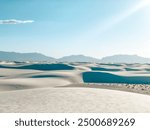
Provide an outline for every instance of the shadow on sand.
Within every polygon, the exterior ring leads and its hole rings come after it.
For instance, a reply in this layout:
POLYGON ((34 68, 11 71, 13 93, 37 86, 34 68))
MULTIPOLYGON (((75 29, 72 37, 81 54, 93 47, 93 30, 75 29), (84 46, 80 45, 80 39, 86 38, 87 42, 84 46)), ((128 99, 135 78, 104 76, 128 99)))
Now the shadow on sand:
POLYGON ((37 75, 29 77, 30 78, 60 78, 64 76, 54 75, 37 75))
POLYGON ((101 65, 112 66, 121 67, 123 65, 121 64, 111 64, 103 63, 98 64, 101 65))
POLYGON ((145 71, 150 71, 150 69, 145 69, 145 71))
POLYGON ((46 71, 49 70, 73 70, 74 68, 74 67, 64 64, 31 64, 33 65, 19 66, 16 67, 12 66, 14 67, 10 66, 4 66, 0 65, 0 68, 17 69, 25 69, 40 70, 46 71))
POLYGON ((139 69, 127 68, 124 69, 127 71, 142 71, 139 69))
POLYGON ((92 70, 95 71, 93 70, 98 71, 112 71, 116 72, 119 71, 123 71, 120 69, 112 69, 99 67, 91 67, 92 70))
POLYGON ((150 76, 131 76, 133 77, 127 76, 120 76, 108 73, 98 72, 84 72, 83 75, 83 81, 86 83, 117 83, 132 84, 150 84, 150 76))

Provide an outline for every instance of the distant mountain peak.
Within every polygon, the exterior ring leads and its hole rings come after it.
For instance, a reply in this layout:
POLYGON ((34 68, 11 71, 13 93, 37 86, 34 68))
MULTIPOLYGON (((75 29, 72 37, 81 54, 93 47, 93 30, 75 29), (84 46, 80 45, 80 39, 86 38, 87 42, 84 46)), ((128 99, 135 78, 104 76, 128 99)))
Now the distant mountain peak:
POLYGON ((8 52, 0 51, 0 60, 3 61, 55 61, 55 58, 49 57, 44 55, 40 53, 35 52, 33 53, 24 53, 12 52, 8 52))
POLYGON ((99 59, 94 58, 89 56, 86 56, 81 54, 79 55, 75 55, 65 56, 59 59, 57 60, 59 61, 61 61, 64 62, 62 61, 67 62, 99 62, 99 59))
POLYGON ((106 62, 109 63, 107 62, 116 63, 150 63, 150 58, 147 58, 136 55, 132 55, 122 54, 117 54, 119 55, 108 56, 101 59, 101 62, 106 62))
POLYGON ((26 53, 10 52, 0 51, 0 61, 20 61, 18 62, 27 61, 34 61, 41 62, 43 61, 52 62, 56 61, 61 62, 93 62, 110 63, 150 63, 150 58, 147 58, 139 56, 135 54, 133 55, 121 54, 110 56, 105 57, 100 60, 100 59, 95 58, 88 56, 83 55, 83 54, 76 55, 72 55, 61 57, 63 58, 56 59, 52 57, 46 56, 40 53, 36 52, 26 53))

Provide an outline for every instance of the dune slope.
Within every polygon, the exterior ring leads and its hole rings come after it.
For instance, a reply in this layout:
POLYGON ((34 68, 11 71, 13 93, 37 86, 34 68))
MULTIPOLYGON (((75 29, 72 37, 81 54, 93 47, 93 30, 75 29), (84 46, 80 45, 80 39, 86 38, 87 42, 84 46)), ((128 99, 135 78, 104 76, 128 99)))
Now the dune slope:
POLYGON ((0 67, 0 112, 150 112, 150 75, 149 71, 150 65, 148 64, 111 64, 89 63, 59 63, 51 64, 19 63, 9 64, 4 62, 0 67))
POLYGON ((123 92, 111 90, 101 89, 97 89, 77 88, 73 88, 65 89, 59 88, 61 89, 38 89, 22 91, 17 91, 9 93, 10 92, 1 93, 0 96, 0 112, 150 112, 150 96, 143 95, 139 94, 135 94, 127 92, 123 92))

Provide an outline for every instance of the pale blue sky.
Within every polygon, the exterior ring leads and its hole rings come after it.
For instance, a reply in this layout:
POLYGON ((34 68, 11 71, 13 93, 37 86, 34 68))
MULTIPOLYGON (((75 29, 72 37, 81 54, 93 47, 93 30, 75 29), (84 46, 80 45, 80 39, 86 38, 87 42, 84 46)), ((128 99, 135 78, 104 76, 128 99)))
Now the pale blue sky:
POLYGON ((99 58, 110 55, 119 54, 137 54, 141 56, 150 57, 150 50, 149 52, 150 44, 150 0, 0 0, 0 50, 3 51, 30 52, 38 52, 54 57, 61 57, 65 55, 76 54, 82 54, 99 58))

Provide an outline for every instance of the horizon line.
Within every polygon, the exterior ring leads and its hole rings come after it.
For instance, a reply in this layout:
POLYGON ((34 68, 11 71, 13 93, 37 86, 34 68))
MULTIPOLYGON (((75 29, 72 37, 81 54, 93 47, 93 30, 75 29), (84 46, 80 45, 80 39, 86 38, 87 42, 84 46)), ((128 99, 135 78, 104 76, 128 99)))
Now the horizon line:
POLYGON ((33 53, 42 54, 42 55, 56 59, 58 59, 68 56, 77 56, 82 55, 80 56, 85 56, 97 59, 101 59, 105 57, 113 56, 120 55, 124 55, 133 56, 137 56, 145 58, 150 58, 150 57, 147 57, 136 54, 124 54, 126 53, 122 54, 124 53, 121 54, 117 53, 119 54, 115 54, 104 56, 100 57, 102 58, 99 57, 100 58, 92 56, 83 54, 69 54, 71 55, 67 54, 69 55, 64 55, 60 57, 51 56, 43 53, 41 52, 24 52, 10 51, 1 51, 0 49, 0 52, 4 52, 8 53, 6 52, 11 53, 17 53, 24 54, 33 53))

